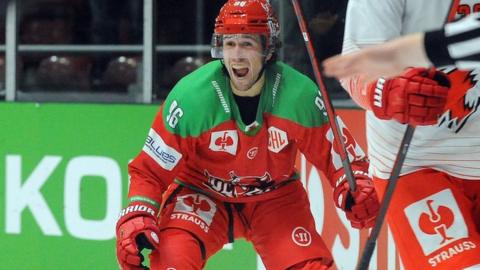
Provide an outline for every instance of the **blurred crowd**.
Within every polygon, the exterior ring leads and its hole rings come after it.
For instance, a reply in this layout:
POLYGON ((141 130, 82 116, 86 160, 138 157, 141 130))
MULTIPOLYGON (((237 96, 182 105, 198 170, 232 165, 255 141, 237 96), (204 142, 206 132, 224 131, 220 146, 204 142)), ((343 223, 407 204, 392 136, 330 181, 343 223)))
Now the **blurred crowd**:
MULTIPOLYGON (((19 1, 19 44, 94 45, 141 45, 143 41, 143 1, 130 0, 25 0, 19 1)), ((108 53, 102 52, 92 53, 19 52, 19 89, 24 92, 58 91, 95 92, 111 92, 126 93, 132 91, 141 91, 142 56, 138 53, 108 53)), ((182 45, 209 44, 215 16, 225 0, 161 0, 156 3, 156 19, 157 33, 155 37, 158 45, 182 45), (203 20, 202 29, 199 35, 197 19, 203 20)), ((347 0, 334 0, 322 1, 306 0, 301 1, 320 61, 341 51, 345 12, 347 0)), ((158 52, 157 57, 157 88, 153 95, 159 99, 163 98, 179 78, 210 60, 209 52, 158 52)), ((284 60, 306 74, 312 75, 310 63, 290 1, 282 0, 270 0, 277 10, 282 5, 283 12, 277 12, 283 22, 283 50, 290 52, 282 55, 284 60)), ((0 44, 5 44, 5 26, 6 0, 0 0, 0 44)), ((327 88, 337 97, 343 97, 344 93, 335 80, 326 79, 327 88)), ((0 89, 4 87, 5 79, 5 56, 0 51, 0 89)))

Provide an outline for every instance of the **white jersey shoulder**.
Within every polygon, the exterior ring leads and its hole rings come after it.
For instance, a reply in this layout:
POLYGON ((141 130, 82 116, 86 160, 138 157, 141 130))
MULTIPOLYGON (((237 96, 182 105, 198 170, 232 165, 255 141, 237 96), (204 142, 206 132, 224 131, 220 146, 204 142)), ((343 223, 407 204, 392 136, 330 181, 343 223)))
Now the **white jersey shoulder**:
POLYGON ((435 0, 435 4, 430 0, 350 0, 347 9, 347 18, 345 26, 344 43, 343 52, 349 52, 365 46, 381 43, 399 36, 409 33, 438 29, 446 22, 453 0, 435 0))

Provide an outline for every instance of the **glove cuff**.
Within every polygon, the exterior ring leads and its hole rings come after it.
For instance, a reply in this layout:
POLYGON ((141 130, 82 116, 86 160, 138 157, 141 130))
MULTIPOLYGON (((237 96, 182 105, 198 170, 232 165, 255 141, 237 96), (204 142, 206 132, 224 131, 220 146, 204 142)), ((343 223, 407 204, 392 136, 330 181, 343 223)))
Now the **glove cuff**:
POLYGON ((386 112, 388 97, 387 99, 389 93, 387 93, 388 89, 385 85, 389 82, 383 78, 379 78, 377 81, 370 83, 369 87, 370 101, 370 108, 379 119, 387 120, 391 119, 386 112))
MULTIPOLYGON (((364 160, 359 160, 354 163, 351 163, 351 166, 352 172, 355 178, 370 178, 368 172, 368 168, 369 164, 367 159, 362 159, 364 160)), ((342 183, 343 182, 347 180, 344 168, 342 167, 333 174, 333 178, 329 180, 331 180, 331 184, 333 188, 335 188, 339 187, 342 183)))
POLYGON ((144 216, 154 218, 152 219, 157 220, 158 210, 158 208, 148 203, 143 202, 139 201, 133 201, 125 208, 120 212, 119 219, 117 223, 117 228, 126 221, 135 217, 140 216, 144 216))
MULTIPOLYGON (((347 183, 346 175, 343 168, 335 172, 332 185, 334 189, 333 194, 334 202, 337 207, 341 209, 346 210, 349 191, 349 187, 347 183)), ((364 164, 351 164, 353 175, 357 184, 358 189, 358 179, 370 179, 368 172, 368 163, 364 164)))

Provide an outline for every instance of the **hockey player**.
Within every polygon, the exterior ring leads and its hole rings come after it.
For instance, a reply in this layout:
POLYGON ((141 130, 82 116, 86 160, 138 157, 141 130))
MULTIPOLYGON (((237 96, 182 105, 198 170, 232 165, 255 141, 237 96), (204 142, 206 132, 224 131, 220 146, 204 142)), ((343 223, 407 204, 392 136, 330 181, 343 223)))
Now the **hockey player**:
POLYGON ((460 20, 448 23, 443 27, 437 30, 411 34, 399 37, 385 43, 364 48, 356 52, 350 54, 338 55, 327 59, 323 62, 324 74, 341 79, 360 74, 364 76, 366 80, 381 77, 388 77, 400 75, 407 68, 413 66, 420 67, 454 65, 461 69, 471 69, 480 67, 480 33, 480 13, 473 13, 460 20), (370 67, 367 69, 363 68, 366 66, 370 67))
POLYGON ((129 205, 123 210, 117 225, 117 258, 122 269, 142 269, 142 257, 138 252, 144 248, 154 249, 150 256, 152 269, 201 269, 210 257, 235 238, 243 237, 252 243, 268 269, 276 270, 293 269, 328 269, 333 263, 333 259, 316 229, 305 190, 294 167, 297 150, 301 151, 315 166, 326 174, 334 188, 333 197, 337 206, 346 211, 346 216, 355 228, 371 227, 380 206, 373 185, 366 172, 368 165, 364 153, 351 136, 345 126, 341 127, 348 147, 357 185, 356 192, 350 192, 339 157, 333 143, 333 137, 317 86, 309 79, 285 64, 274 60, 278 46, 279 24, 267 0, 231 1, 224 5, 216 19, 212 45, 212 56, 221 59, 207 64, 180 80, 168 96, 153 123, 141 152, 129 166, 131 181, 129 189, 129 205))
MULTIPOLYGON (((387 214, 387 219, 405 268, 409 270, 426 269, 448 270, 453 269, 480 269, 480 130, 478 109, 480 102, 478 79, 480 69, 460 70, 451 65, 441 69, 449 78, 450 90, 442 86, 441 73, 432 69, 418 68, 407 69, 399 76, 367 82, 361 75, 352 77, 342 82, 345 88, 357 102, 367 109, 367 137, 371 171, 378 192, 381 198, 393 167, 396 154, 407 123, 417 125, 396 189, 387 214)), ((345 54, 411 33, 439 29, 447 21, 452 21, 479 9, 480 1, 422 0, 350 0, 348 6, 343 49, 345 54)))

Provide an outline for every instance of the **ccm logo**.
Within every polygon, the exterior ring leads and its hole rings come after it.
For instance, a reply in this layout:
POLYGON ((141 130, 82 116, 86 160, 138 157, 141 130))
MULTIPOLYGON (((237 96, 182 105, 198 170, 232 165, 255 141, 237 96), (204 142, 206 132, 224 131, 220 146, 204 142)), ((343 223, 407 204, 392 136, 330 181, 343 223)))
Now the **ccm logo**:
POLYGON ((382 97, 385 80, 384 78, 381 78, 377 81, 374 93, 374 99, 373 104, 377 107, 382 107, 382 97))

